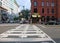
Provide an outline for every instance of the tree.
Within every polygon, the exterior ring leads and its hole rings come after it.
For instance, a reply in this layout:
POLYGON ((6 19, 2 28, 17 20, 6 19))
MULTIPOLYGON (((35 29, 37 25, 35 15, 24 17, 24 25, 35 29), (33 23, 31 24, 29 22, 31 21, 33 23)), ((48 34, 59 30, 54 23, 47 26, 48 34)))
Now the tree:
POLYGON ((19 20, 19 17, 14 17, 14 20, 19 20))
POLYGON ((29 16, 30 10, 26 9, 27 10, 22 10, 21 13, 22 13, 24 18, 28 20, 28 18, 30 15, 29 16))

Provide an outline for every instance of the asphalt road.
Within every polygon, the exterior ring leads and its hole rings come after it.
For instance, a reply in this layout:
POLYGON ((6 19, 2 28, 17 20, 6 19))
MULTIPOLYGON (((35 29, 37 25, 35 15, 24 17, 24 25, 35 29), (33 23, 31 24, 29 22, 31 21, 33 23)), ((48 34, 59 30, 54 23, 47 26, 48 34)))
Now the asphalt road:
POLYGON ((57 42, 55 43, 60 43, 60 25, 41 25, 37 24, 36 26, 37 26, 47 34, 54 40, 57 42))
MULTIPOLYGON (((35 25, 41 29, 42 30, 53 39, 57 42, 55 43, 60 43, 60 25, 46 25, 34 24, 35 25)), ((0 34, 8 30, 13 29, 20 25, 21 24, 0 24, 0 34)))
MULTIPOLYGON (((50 35, 49 37, 43 30, 40 29, 42 28, 39 28, 36 26, 32 24, 33 25, 27 24, 21 24, 23 25, 20 24, 19 26, 13 29, 9 30, 5 32, 0 35, 0 43, 2 42, 6 43, 4 42, 10 43, 8 42, 12 42, 12 41, 18 43, 19 42, 19 43, 23 41, 24 42, 33 43, 31 42, 35 43, 34 42, 37 43, 39 43, 37 42, 41 43, 55 43, 55 42, 51 37, 50 39, 50 35), (12 39, 13 40, 11 40, 11 39, 12 39), (40 41, 41 42, 39 42, 39 41, 40 41), (17 41, 18 41, 18 42, 17 42, 17 41), (36 42, 35 42, 35 41, 36 41, 36 42)), ((44 26, 40 25, 41 27, 46 28, 44 26)), ((10 23, 9 27, 10 25, 12 26, 14 25, 12 25, 10 23)), ((6 24, 5 26, 7 26, 6 24)))

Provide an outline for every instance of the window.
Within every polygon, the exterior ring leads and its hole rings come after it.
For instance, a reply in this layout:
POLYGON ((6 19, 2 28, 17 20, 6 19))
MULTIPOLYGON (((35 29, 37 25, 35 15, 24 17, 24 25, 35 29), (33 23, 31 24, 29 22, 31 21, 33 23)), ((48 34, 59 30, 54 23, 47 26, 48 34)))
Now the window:
POLYGON ((52 14, 54 14, 54 9, 52 9, 52 14))
POLYGON ((49 6, 49 2, 47 2, 47 6, 49 6))
POLYGON ((37 8, 34 8, 34 13, 37 13, 37 8))
POLYGON ((49 13, 49 9, 47 9, 47 13, 49 13))
POLYGON ((42 13, 44 13, 44 8, 42 8, 42 13))
POLYGON ((54 1, 53 3, 52 1, 51 6, 54 7, 55 5, 54 1))
POLYGON ((44 1, 42 1, 42 6, 44 6, 44 1))
POLYGON ((35 0, 34 5, 35 6, 37 6, 37 2, 35 0))

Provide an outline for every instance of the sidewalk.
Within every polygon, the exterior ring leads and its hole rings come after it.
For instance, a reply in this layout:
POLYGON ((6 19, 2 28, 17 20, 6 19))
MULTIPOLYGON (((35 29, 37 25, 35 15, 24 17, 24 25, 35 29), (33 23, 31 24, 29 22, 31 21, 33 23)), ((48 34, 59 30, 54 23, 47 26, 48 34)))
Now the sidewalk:
POLYGON ((0 24, 0 34, 8 30, 13 29, 20 25, 21 24, 0 24))
POLYGON ((10 24, 9 22, 9 24, 5 23, 6 24, 0 24, 0 26, 18 26, 21 25, 16 23, 14 24, 15 23, 10 24))

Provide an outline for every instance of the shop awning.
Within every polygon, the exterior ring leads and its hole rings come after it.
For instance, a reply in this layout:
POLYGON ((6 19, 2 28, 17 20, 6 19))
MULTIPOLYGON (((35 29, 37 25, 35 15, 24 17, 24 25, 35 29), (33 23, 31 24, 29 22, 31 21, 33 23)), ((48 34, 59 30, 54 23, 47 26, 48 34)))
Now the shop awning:
POLYGON ((39 17, 37 18, 41 17, 41 15, 37 13, 35 13, 31 16, 34 17, 39 17))
POLYGON ((41 15, 38 15, 38 17, 41 17, 41 15))
POLYGON ((37 17, 37 15, 32 15, 32 17, 37 17))

